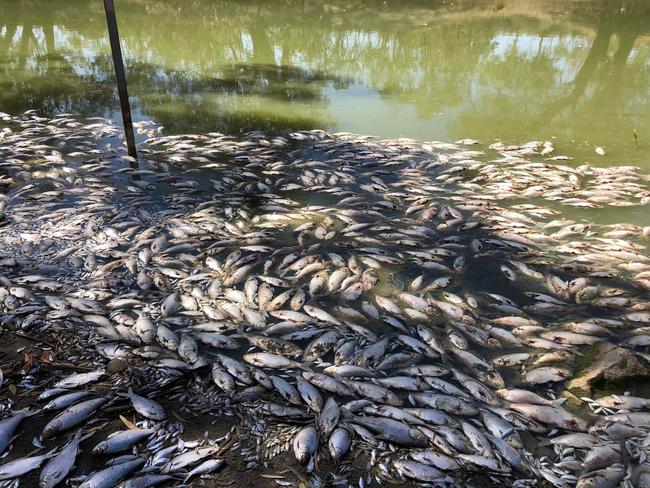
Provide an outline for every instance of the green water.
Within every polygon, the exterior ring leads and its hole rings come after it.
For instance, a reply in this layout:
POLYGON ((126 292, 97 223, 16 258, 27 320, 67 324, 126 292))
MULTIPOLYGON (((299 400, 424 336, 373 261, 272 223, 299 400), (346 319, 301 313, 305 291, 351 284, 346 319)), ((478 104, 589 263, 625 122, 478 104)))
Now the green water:
MULTIPOLYGON (((650 169, 650 2, 646 0, 555 1, 551 0, 357 1, 266 0, 262 1, 166 0, 116 0, 130 89, 136 119, 155 119, 164 125, 166 133, 213 131, 232 133, 257 129, 282 132, 287 129, 321 128, 391 137, 396 136, 444 140, 474 138, 488 143, 498 139, 515 143, 536 139, 553 140, 560 153, 598 164, 635 164, 650 169), (594 153, 596 145, 605 148, 605 157, 594 153)), ((116 117, 117 105, 102 0, 0 0, 0 111, 15 113, 34 108, 46 114, 65 112, 116 117)))

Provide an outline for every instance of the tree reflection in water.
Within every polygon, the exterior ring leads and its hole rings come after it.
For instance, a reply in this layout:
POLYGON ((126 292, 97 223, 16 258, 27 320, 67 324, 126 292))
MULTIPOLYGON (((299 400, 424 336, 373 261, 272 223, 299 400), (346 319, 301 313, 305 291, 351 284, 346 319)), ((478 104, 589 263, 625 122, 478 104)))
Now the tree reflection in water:
MULTIPOLYGON (((613 121, 626 130, 636 127, 641 135, 650 133, 648 86, 650 4, 642 0, 607 0, 587 2, 458 1, 452 6, 438 2, 413 1, 393 3, 359 0, 319 2, 285 0, 236 2, 123 0, 117 5, 136 117, 153 117, 174 132, 217 130, 231 133, 255 129, 278 130, 320 127, 346 129, 355 112, 369 132, 420 137, 516 138, 547 131, 580 139, 608 135, 613 121), (395 118, 377 116, 383 113, 395 113, 395 118), (432 125, 441 112, 441 124, 432 125)), ((87 115, 108 114, 117 107, 101 2, 26 0, 4 0, 0 28, 0 110, 14 113, 34 108, 46 114, 70 111, 87 115)))

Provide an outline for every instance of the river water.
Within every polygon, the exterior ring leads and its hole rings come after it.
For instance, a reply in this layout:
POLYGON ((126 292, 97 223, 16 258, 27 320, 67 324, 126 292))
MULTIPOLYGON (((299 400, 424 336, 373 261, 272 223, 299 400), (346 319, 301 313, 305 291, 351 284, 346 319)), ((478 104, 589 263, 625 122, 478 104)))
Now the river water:
MULTIPOLYGON (((496 141, 519 144, 532 140, 551 140, 559 153, 571 157, 566 164, 635 165, 650 170, 650 4, 644 0, 542 1, 511 0, 409 1, 306 1, 116 0, 135 120, 153 119, 164 126, 164 134, 217 131, 232 135, 258 129, 273 133, 315 128, 372 135, 450 141, 472 137, 488 145, 496 141)), ((65 112, 89 116, 101 115, 120 120, 102 1, 0 0, 0 111, 15 114, 33 108, 46 115, 65 112)), ((647 225, 646 210, 637 207, 596 209, 587 218, 598 223, 631 222, 647 225)))
MULTIPOLYGON (((650 168, 650 4, 644 0, 574 1, 487 0, 429 1, 307 1, 117 0, 116 5, 124 48, 131 93, 138 119, 153 118, 164 125, 168 133, 218 131, 229 133, 259 129, 274 131, 320 128, 390 137, 396 136, 446 140, 473 138, 488 142, 498 139, 518 144, 532 139, 553 140, 562 153, 601 164, 636 164, 650 168), (598 145, 607 151, 604 157, 593 152, 598 145)), ((11 114, 33 108, 48 114, 60 112, 115 116, 117 105, 102 2, 81 0, 2 0, 0 20, 0 109, 11 114)))

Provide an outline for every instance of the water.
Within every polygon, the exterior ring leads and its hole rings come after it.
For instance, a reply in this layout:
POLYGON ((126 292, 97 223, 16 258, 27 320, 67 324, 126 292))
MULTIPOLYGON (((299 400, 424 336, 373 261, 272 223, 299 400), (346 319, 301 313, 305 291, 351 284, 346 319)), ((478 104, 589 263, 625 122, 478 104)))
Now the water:
MULTIPOLYGON (((357 1, 305 2, 301 1, 117 0, 116 5, 124 47, 131 93, 138 118, 155 118, 170 132, 273 130, 319 128, 379 135, 451 140, 469 137, 489 141, 500 139, 511 142, 553 138, 566 153, 608 164, 638 163, 650 168, 650 5, 645 0, 591 1, 357 1), (597 145, 608 152, 603 158, 593 153, 597 145), (638 135, 638 149, 633 136, 634 128, 638 135)), ((0 109, 13 113, 33 108, 49 113, 115 114, 117 107, 102 3, 79 0, 2 0, 0 22, 0 109)))
MULTIPOLYGON (((136 120, 153 119, 164 125, 166 134, 217 131, 232 134, 258 129, 270 132, 315 128, 390 137, 401 136, 429 140, 479 139, 487 144, 499 139, 513 144, 534 140, 552 140, 560 153, 576 158, 568 163, 577 165, 586 161, 599 165, 635 164, 650 170, 650 4, 644 0, 576 1, 467 0, 454 2, 426 1, 361 1, 305 2, 299 1, 117 0, 116 4, 136 120), (598 146, 605 148, 604 157, 595 153, 598 146)), ((69 112, 120 119, 102 2, 35 0, 0 0, 0 112, 17 113, 34 108, 45 114, 69 112)), ((647 220, 643 208, 594 210, 589 217, 603 223, 647 220)))

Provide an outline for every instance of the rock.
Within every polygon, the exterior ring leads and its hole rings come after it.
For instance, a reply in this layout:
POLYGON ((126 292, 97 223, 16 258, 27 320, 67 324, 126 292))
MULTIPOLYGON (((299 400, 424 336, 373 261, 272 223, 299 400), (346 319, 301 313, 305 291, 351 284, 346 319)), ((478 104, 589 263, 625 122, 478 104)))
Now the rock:
POLYGON ((568 384, 568 389, 577 391, 581 394, 590 394, 592 390, 598 383, 605 382, 619 382, 638 377, 650 375, 650 370, 639 362, 632 352, 609 343, 601 343, 596 346, 595 361, 581 371, 581 373, 568 384))
POLYGON ((562 404, 562 407, 572 413, 575 413, 583 411, 584 403, 580 398, 569 391, 567 389, 561 393, 561 397, 566 399, 565 403, 562 404))
POLYGON ((114 358, 107 363, 106 369, 108 373, 113 374, 119 373, 124 371, 127 367, 127 363, 125 360, 118 358, 114 358))

